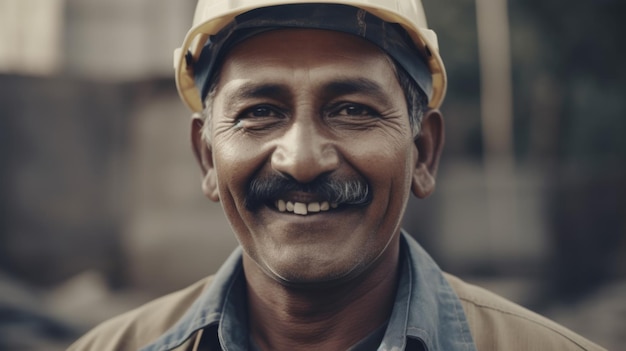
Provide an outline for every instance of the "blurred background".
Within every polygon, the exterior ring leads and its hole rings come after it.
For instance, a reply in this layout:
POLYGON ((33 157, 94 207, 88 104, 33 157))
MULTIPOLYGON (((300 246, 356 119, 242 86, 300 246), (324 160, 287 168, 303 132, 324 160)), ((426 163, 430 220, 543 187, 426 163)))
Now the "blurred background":
MULTIPOLYGON (((61 350, 93 325, 158 296, 183 287, 215 271, 236 244, 219 206, 201 196, 199 171, 189 147, 189 113, 178 99, 173 80, 172 52, 181 42, 191 22, 196 0, 0 0, 0 350, 61 350)), ((586 0, 565 2, 554 0, 424 0, 430 26, 437 32, 450 83, 444 108, 447 138, 435 195, 424 201, 411 200, 404 224, 444 269, 539 312, 612 350, 626 345, 626 137, 626 70, 623 65, 626 3, 620 0, 586 0)))

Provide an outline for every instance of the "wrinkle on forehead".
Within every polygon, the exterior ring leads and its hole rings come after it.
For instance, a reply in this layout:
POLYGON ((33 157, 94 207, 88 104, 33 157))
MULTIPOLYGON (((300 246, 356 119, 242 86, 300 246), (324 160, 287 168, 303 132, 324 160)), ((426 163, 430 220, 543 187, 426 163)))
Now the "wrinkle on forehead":
MULTIPOLYGON (((269 98, 280 99, 284 101, 290 100, 294 94, 290 85, 263 81, 259 82, 243 79, 236 79, 229 82, 225 85, 223 90, 224 100, 233 104, 240 100, 260 98, 269 98)), ((322 83, 319 89, 323 97, 328 98, 345 95, 356 94, 365 94, 386 105, 391 104, 386 95, 384 87, 379 84, 375 81, 364 77, 350 78, 345 78, 339 77, 322 83)), ((226 104, 226 108, 233 107, 226 104)))
POLYGON ((386 88, 398 83, 394 66, 388 56, 378 47, 356 36, 323 30, 301 29, 290 29, 267 32, 250 38, 235 46, 227 56, 221 71, 220 78, 228 77, 217 84, 221 85, 230 85, 230 79, 248 79, 264 83, 287 83, 287 80, 295 80, 302 83, 306 82, 323 84, 332 79, 352 80, 350 84, 364 90, 374 91, 366 79, 373 81, 378 85, 386 88), (356 85, 356 80, 362 80, 356 85))
POLYGON ((249 38, 234 46, 226 57, 225 62, 231 60, 230 56, 249 55, 255 57, 258 63, 265 62, 269 64, 273 60, 281 61, 281 65, 285 65, 282 53, 287 53, 293 58, 292 63, 296 66, 305 63, 313 68, 317 62, 323 62, 327 60, 348 61, 361 61, 389 56, 382 49, 366 40, 354 35, 327 30, 313 29, 280 29, 263 33, 249 38))

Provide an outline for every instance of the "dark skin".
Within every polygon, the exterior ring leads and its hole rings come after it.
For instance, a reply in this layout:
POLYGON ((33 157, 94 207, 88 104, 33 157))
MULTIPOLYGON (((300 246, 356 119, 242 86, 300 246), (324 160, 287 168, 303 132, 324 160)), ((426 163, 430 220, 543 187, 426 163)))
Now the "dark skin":
POLYGON ((329 31, 292 29, 268 32, 248 39, 231 50, 223 66, 212 106, 210 138, 201 137, 202 119, 192 121, 192 140, 195 153, 203 172, 202 190, 212 201, 220 201, 235 233, 244 250, 243 261, 248 290, 250 331, 255 342, 263 350, 345 350, 372 332, 389 318, 395 297, 398 274, 400 224, 410 192, 423 199, 434 191, 436 170, 443 142, 443 119, 438 110, 428 110, 423 119, 419 138, 415 139, 411 132, 405 99, 388 57, 375 46, 358 38, 329 31), (370 186, 372 201, 367 206, 355 207, 339 205, 338 209, 316 210, 325 200, 317 194, 295 192, 284 195, 279 200, 300 204, 312 211, 302 214, 282 210, 272 201, 252 212, 244 206, 246 186, 253 177, 278 174, 306 183, 326 174, 342 179, 361 179, 370 186))

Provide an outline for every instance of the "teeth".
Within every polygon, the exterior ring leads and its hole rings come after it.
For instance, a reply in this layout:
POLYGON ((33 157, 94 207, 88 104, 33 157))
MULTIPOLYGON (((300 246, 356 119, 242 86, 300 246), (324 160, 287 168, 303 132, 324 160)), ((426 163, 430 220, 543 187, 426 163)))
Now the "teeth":
POLYGON ((276 200, 274 204, 278 211, 283 212, 290 212, 301 215, 306 215, 310 213, 315 213, 328 211, 328 210, 337 208, 338 204, 334 203, 330 203, 327 201, 306 203, 286 201, 281 199, 282 200, 276 200))
POLYGON ((320 202, 312 202, 314 203, 309 203, 307 207, 308 212, 319 212, 321 207, 319 203, 320 202))
POLYGON ((294 205, 294 213, 302 215, 306 215, 307 213, 307 205, 303 203, 297 202, 294 205))
POLYGON ((278 200, 276 204, 276 206, 280 212, 285 212, 286 210, 286 204, 284 200, 278 200))

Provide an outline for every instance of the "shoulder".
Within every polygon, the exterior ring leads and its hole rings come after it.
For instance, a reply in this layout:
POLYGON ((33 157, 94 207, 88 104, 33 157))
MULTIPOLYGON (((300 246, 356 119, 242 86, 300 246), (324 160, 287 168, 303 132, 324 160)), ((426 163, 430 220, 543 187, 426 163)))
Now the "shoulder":
POLYGON ((208 277, 182 290, 175 292, 152 301, 136 309, 130 311, 104 322, 90 331, 69 347, 68 351, 83 351, 87 350, 102 351, 114 351, 136 350, 156 339, 178 321, 211 282, 213 277, 208 277))
POLYGON ((457 277, 447 274, 445 276, 457 294, 463 306, 475 342, 479 350, 604 350, 604 349, 564 327, 550 320, 484 289, 464 282, 457 277))

